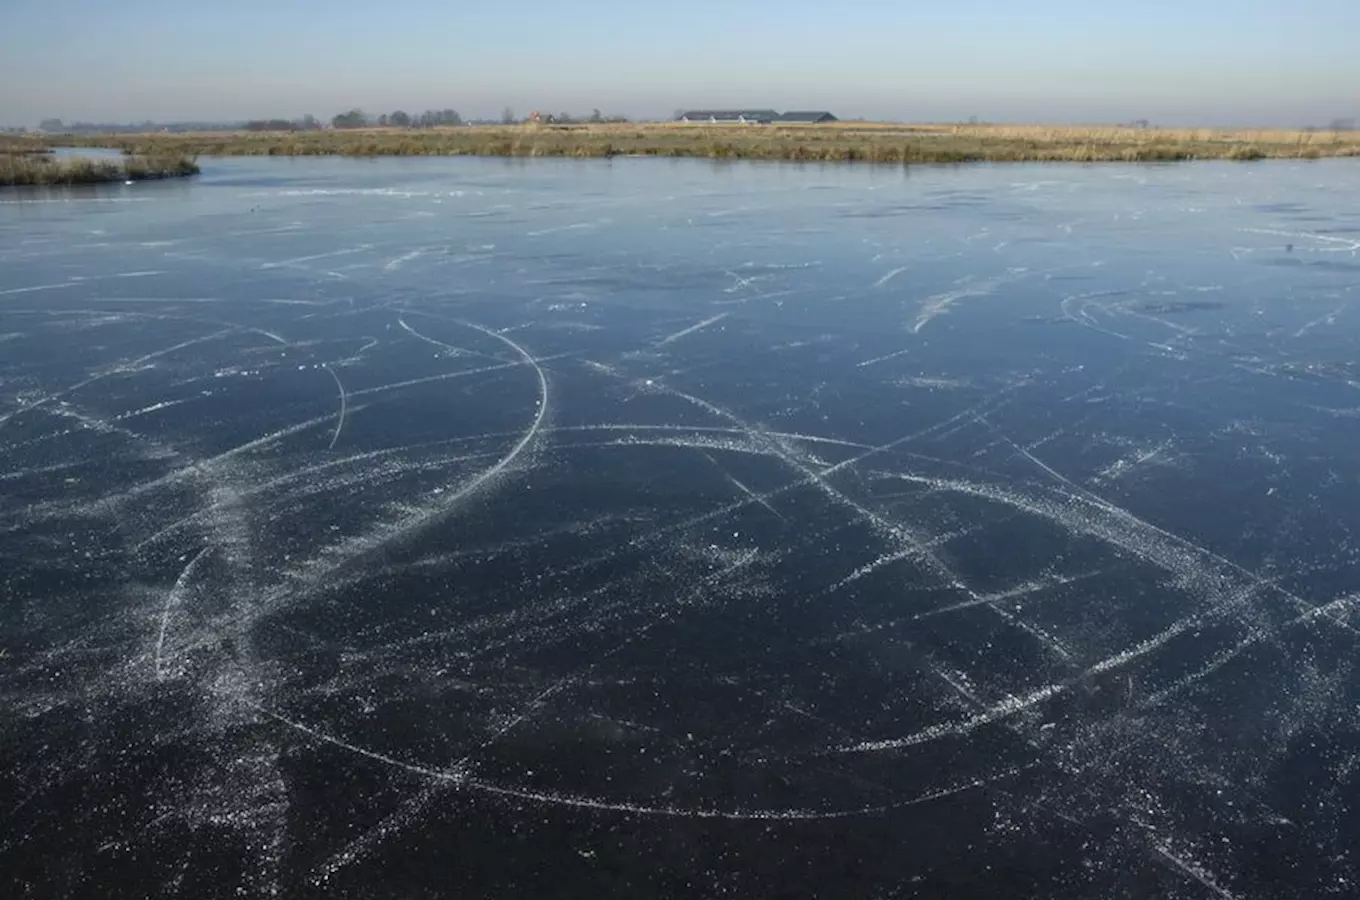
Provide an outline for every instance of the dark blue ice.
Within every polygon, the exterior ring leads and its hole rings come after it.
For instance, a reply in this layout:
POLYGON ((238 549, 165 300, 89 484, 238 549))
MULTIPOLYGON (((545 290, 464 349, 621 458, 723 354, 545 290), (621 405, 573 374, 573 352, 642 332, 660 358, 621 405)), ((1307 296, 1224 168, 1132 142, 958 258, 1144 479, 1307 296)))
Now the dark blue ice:
POLYGON ((18 896, 654 896, 1315 898, 1360 896, 1360 684, 1355 667, 1360 598, 1360 169, 1349 161, 1162 166, 822 167, 621 159, 596 162, 468 160, 208 160, 194 181, 0 194, 0 866, 18 896))

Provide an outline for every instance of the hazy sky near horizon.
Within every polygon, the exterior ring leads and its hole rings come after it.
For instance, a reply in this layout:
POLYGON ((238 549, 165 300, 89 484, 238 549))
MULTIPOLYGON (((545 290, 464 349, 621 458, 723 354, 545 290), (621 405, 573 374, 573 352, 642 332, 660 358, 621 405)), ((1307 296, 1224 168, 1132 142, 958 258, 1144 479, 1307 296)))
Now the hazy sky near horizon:
POLYGON ((1360 115, 1360 0, 1141 0, 1132 4, 1088 0, 955 0, 931 4, 899 0, 692 0, 669 5, 613 0, 527 0, 473 3, 462 0, 117 0, 0 0, 0 125, 35 125, 41 117, 103 121, 329 116, 354 105, 374 114, 395 109, 455 108, 467 116, 498 115, 501 109, 665 115, 681 107, 827 108, 842 116, 915 120, 1073 121, 1104 122, 1146 118, 1160 124, 1317 124, 1360 115))

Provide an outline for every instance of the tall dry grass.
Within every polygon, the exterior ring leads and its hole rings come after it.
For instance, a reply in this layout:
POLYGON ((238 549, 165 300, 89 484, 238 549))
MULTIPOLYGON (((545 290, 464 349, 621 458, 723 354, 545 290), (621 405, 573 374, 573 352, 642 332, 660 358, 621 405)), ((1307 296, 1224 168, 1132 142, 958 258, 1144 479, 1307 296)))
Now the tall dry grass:
POLYGON ((1341 132, 1239 131, 1196 129, 959 125, 925 126, 861 123, 808 126, 712 126, 668 123, 655 125, 505 126, 442 128, 417 131, 390 129, 271 133, 249 132, 84 136, 75 140, 91 146, 116 147, 136 154, 413 156, 458 155, 548 157, 605 157, 621 155, 731 159, 937 163, 1043 161, 1170 161, 1208 159, 1314 158, 1360 155, 1360 134, 1341 132))
POLYGON ((71 185, 160 179, 198 174, 200 170, 195 159, 187 155, 164 154, 153 156, 127 156, 121 160, 99 160, 83 158, 57 159, 31 152, 15 153, 0 152, 0 186, 45 185, 71 185))

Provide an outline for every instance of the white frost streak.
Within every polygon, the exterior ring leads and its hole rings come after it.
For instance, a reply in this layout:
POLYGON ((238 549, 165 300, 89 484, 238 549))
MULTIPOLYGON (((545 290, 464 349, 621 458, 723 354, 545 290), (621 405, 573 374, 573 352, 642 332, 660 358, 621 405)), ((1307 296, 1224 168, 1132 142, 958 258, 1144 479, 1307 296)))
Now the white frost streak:
POLYGON ((1203 868, 1196 864, 1178 857, 1165 845, 1154 846, 1159 855, 1180 872, 1200 884, 1222 900, 1238 900, 1235 896, 1217 884, 1203 868))
POLYGON ((162 612, 157 640, 154 653, 154 666, 158 680, 165 677, 163 658, 163 651, 171 613, 182 604, 187 586, 198 564, 212 549, 211 545, 203 548, 184 568, 169 592, 162 612))
MULTIPOLYGON (((900 738, 864 742, 840 748, 840 752, 861 752, 899 749, 947 737, 963 735, 985 725, 1022 712, 1072 689, 1083 678, 1118 669, 1161 648, 1172 640, 1232 611, 1248 601, 1257 590, 1271 588, 1284 592, 1282 588, 1263 582, 1258 576, 1180 537, 1165 531, 1095 497, 1081 494, 1067 496, 1065 505, 1052 507, 992 486, 899 473, 892 476, 910 482, 958 492, 1013 505, 1070 528, 1085 531, 1173 573, 1189 579, 1212 580, 1213 574, 1202 567, 1206 559, 1249 580, 1247 585, 1237 585, 1234 589, 1214 588, 1215 602, 1208 608, 1182 618, 1151 637, 1089 666, 1078 678, 1040 688, 1021 697, 1011 697, 964 721, 938 724, 900 738), (1083 505, 1091 514, 1090 519, 1083 519, 1074 507, 1083 505)), ((1329 613, 1344 605, 1345 597, 1329 605, 1309 608, 1307 616, 1337 622, 1329 613)))
POLYGON ((985 296, 993 292, 992 286, 958 290, 935 295, 926 299, 916 320, 911 329, 912 333, 918 333, 932 320, 938 316, 944 314, 958 301, 967 298, 985 296))
MULTIPOLYGON (((521 357, 522 362, 509 365, 529 365, 537 375, 539 391, 536 413, 533 420, 507 452, 492 465, 447 493, 438 492, 429 506, 414 509, 401 518, 381 524, 367 532, 330 546, 302 572, 296 573, 304 580, 314 584, 344 567, 351 565, 377 549, 389 545, 437 521, 451 511, 457 503, 480 489, 509 468, 540 435, 549 405, 548 382, 539 361, 513 340, 487 328, 470 322, 459 322, 464 327, 475 330, 503 343, 521 357)), ((295 583, 292 589, 281 589, 274 599, 278 599, 303 585, 295 583)))
POLYGON ((874 282, 872 288, 879 288, 884 286, 896 277, 906 271, 907 267, 904 266, 893 269, 874 282))
POLYGON ((262 269, 268 269, 297 266, 303 263, 359 253, 371 249, 373 245, 364 245, 359 247, 334 251, 289 259, 273 263, 266 263, 261 266, 262 269))
MULTIPOLYGON (((520 360, 496 365, 429 376, 362 389, 353 392, 349 395, 353 397, 377 394, 412 386, 449 380, 497 371, 521 367, 527 364, 520 360)), ((546 361, 561 358, 561 354, 552 356, 544 357, 539 361, 546 361)))
MULTIPOLYGON (((1017 452, 1054 479, 1069 488, 1082 500, 1138 529, 1153 533, 1182 549, 1232 571, 1249 581, 1253 589, 1273 589, 1303 612, 1316 612, 1321 609, 1275 583, 1269 582, 1256 573, 1204 547, 1154 524, 1088 490, 1034 456, 1028 449, 1021 447, 985 420, 982 416, 977 416, 978 422, 991 430, 1017 452)), ((1321 614, 1340 627, 1353 631, 1349 626, 1323 612, 1321 614)))
POLYGON ((665 346, 675 341, 715 324, 727 317, 731 313, 725 312, 713 316, 666 337, 657 342, 654 346, 659 347, 665 346))
MULTIPOLYGON (((1157 707, 1171 697, 1212 675, 1246 650, 1272 636, 1273 632, 1266 629, 1257 629, 1232 647, 1222 651, 1198 670, 1185 676, 1147 699, 1146 706, 1157 707)), ((1360 599, 1360 594, 1349 594, 1315 607, 1280 626, 1278 630, 1282 631, 1324 617, 1328 618, 1354 604, 1360 599)))
POLYGON ((330 442, 328 449, 333 450, 344 426, 348 403, 348 394, 337 374, 329 364, 324 364, 324 367, 334 380, 339 392, 340 409, 338 414, 336 427, 330 442))
POLYGON ((1021 712, 1060 694, 1068 689, 1062 685, 1050 685, 1020 697, 1012 697, 960 722, 938 724, 921 730, 905 737, 865 742, 840 748, 839 752, 848 753, 873 752, 899 749, 931 742, 945 737, 965 735, 981 727, 1021 712))
POLYGON ((653 817, 746 821, 769 820, 807 821, 843 819, 871 815, 926 803, 972 790, 1012 776, 1032 766, 1013 767, 991 775, 923 794, 908 800, 847 810, 784 809, 723 809, 656 806, 592 798, 539 790, 501 785, 469 776, 460 770, 445 770, 413 763, 367 749, 332 736, 247 700, 248 705, 262 714, 310 738, 414 775, 462 788, 512 799, 595 811, 653 817))
POLYGON ((68 396, 78 390, 116 375, 134 372, 146 364, 156 359, 195 345, 220 339, 239 330, 234 325, 209 335, 186 340, 166 348, 154 351, 128 362, 114 365, 64 389, 36 400, 11 412, 0 416, 1 425, 24 412, 43 407, 52 402, 68 396))
POLYGON ((546 375, 536 359, 518 343, 496 332, 470 322, 463 324, 504 343, 518 354, 524 362, 535 370, 539 384, 539 397, 537 413, 532 423, 519 440, 502 459, 463 485, 447 502, 453 502, 473 492, 513 463, 538 435, 547 412, 549 401, 546 375))
POLYGON ((0 296, 4 296, 48 290, 52 290, 80 285, 82 282, 74 281, 66 282, 0 290, 0 296))
POLYGON ((352 744, 312 728, 250 701, 243 701, 249 706, 268 717, 316 740, 422 777, 445 781, 456 782, 462 780, 462 776, 454 772, 441 770, 411 763, 352 744))
POLYGON ((118 414, 110 418, 110 422, 122 421, 146 415, 188 402, 193 398, 184 398, 176 400, 160 401, 148 406, 118 414))
POLYGON ((440 348, 456 356, 470 355, 487 356, 491 358, 495 358, 479 352, 473 351, 432 338, 418 331, 407 323, 404 318, 398 317, 398 323, 401 328, 414 337, 421 341, 440 348))
POLYGON ((418 249, 393 259, 383 266, 385 271, 393 271, 399 268, 404 264, 419 257, 424 253, 424 249, 418 249))
POLYGON ((900 350, 856 364, 858 368, 862 368, 877 364, 906 354, 911 352, 911 348, 900 350))
POLYGON ((786 517, 773 506, 768 499, 758 494, 718 464, 716 460, 706 451, 703 455, 711 462, 728 481, 754 502, 759 504, 782 521, 787 521, 786 517))
POLYGON ((810 480, 810 485, 819 489, 830 498, 847 507, 882 537, 895 543, 899 549, 910 549, 919 556, 922 566, 929 569, 944 582, 966 593, 972 593, 952 569, 930 549, 928 540, 911 527, 891 520, 866 507, 832 485, 826 476, 838 467, 832 467, 819 471, 794 455, 785 444, 773 439, 769 432, 754 427, 731 412, 700 398, 673 389, 668 392, 737 425, 744 430, 753 446, 768 448, 769 452, 794 470, 810 480))

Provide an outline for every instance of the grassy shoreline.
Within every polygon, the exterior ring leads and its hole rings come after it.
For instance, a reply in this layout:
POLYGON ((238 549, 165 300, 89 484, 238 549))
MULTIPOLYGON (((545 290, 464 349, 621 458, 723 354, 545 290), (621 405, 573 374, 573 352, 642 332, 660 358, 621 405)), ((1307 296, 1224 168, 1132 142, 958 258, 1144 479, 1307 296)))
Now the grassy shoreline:
POLYGON ((81 158, 59 159, 29 149, 21 152, 0 152, 0 187, 11 186, 76 185, 165 179, 195 175, 201 170, 193 156, 178 154, 162 154, 151 156, 126 156, 121 160, 106 160, 81 158))
POLYGON ((1272 158, 1305 159, 1360 156, 1360 132, 1245 131, 1098 127, 987 126, 916 126, 844 123, 809 127, 697 126, 693 125, 491 126, 420 129, 365 129, 301 132, 219 132, 56 136, 50 140, 63 145, 115 148, 138 155, 235 156, 475 156, 603 158, 617 155, 895 164, 993 162, 1156 162, 1215 159, 1252 160, 1272 158))

